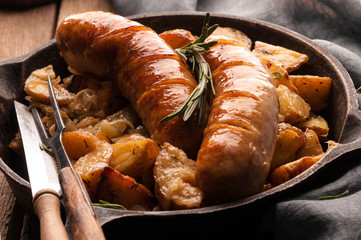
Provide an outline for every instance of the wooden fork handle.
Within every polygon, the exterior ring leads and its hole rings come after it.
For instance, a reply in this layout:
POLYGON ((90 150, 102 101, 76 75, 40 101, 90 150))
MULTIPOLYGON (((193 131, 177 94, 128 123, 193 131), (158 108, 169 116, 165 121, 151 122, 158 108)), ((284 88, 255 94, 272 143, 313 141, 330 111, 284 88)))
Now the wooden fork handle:
POLYGON ((42 240, 51 240, 56 239, 63 240, 67 240, 69 239, 64 226, 60 213, 60 202, 59 198, 56 193, 51 190, 44 190, 38 194, 33 204, 34 210, 38 217, 40 222, 40 234, 42 240))
POLYGON ((69 222, 70 230, 72 234, 73 239, 94 239, 98 240, 105 239, 104 235, 98 220, 92 213, 90 208, 88 206, 80 187, 77 182, 72 170, 70 167, 65 167, 59 171, 59 179, 62 189, 63 202, 67 213, 67 217, 69 222))

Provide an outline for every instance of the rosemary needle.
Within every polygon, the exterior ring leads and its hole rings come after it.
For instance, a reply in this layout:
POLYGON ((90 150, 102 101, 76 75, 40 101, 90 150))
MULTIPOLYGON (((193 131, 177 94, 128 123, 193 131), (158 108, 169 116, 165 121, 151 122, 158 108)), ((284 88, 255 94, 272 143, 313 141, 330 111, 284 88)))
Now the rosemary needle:
POLYGON ((347 190, 346 191, 338 195, 332 196, 327 196, 319 197, 318 200, 334 199, 337 198, 343 197, 349 194, 350 192, 351 191, 347 190))
POLYGON ((182 58, 186 60, 189 66, 191 67, 192 73, 196 73, 198 84, 191 94, 183 104, 177 109, 172 113, 165 117, 159 122, 163 123, 177 116, 183 115, 183 120, 187 121, 198 107, 200 110, 198 122, 198 125, 201 126, 203 122, 206 108, 208 85, 210 85, 211 89, 213 95, 215 95, 211 71, 209 65, 205 60, 201 54, 203 52, 207 52, 211 47, 217 43, 218 41, 204 42, 216 29, 219 26, 216 24, 210 27, 209 28, 210 15, 211 14, 207 13, 203 23, 202 32, 199 38, 193 42, 188 44, 181 48, 175 50, 178 55, 182 58))
POLYGON ((93 206, 108 208, 123 210, 126 210, 126 208, 121 205, 107 202, 108 201, 100 200, 99 199, 99 203, 93 203, 93 206))

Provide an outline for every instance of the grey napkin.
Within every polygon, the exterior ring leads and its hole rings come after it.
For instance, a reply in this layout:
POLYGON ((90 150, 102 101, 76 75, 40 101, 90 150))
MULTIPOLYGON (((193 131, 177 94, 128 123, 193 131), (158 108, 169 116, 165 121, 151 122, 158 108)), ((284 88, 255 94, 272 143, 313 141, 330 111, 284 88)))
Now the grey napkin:
MULTIPOLYGON (((263 20, 286 27, 302 34, 314 40, 318 44, 325 48, 339 60, 348 71, 357 88, 361 86, 361 0, 197 0, 113 0, 119 14, 126 16, 151 12, 172 11, 202 11, 224 13, 263 20)), ((258 238, 263 239, 361 239, 361 159, 351 159, 343 164, 338 172, 330 172, 330 177, 322 183, 304 190, 299 193, 280 200, 275 204, 271 205, 260 220, 258 230, 258 238), (342 193, 348 190, 349 194, 343 197, 330 200, 316 200, 321 196, 337 195, 342 193)))

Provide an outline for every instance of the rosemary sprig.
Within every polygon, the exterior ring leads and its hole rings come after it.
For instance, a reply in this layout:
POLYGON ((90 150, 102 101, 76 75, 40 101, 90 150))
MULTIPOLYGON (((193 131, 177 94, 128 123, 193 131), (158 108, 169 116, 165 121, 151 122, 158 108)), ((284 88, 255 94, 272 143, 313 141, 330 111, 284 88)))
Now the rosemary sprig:
POLYGON ((199 38, 193 42, 186 45, 181 48, 175 49, 176 53, 182 58, 186 60, 189 66, 191 67, 192 73, 196 73, 198 84, 191 94, 183 104, 176 110, 161 120, 160 122, 163 123, 177 116, 183 115, 183 120, 186 121, 189 119, 197 107, 200 109, 198 123, 200 127, 203 123, 206 107, 208 86, 209 84, 213 95, 215 95, 211 71, 209 65, 205 60, 201 54, 201 53, 206 52, 214 45, 218 42, 216 41, 204 42, 216 29, 219 26, 216 24, 210 27, 209 28, 210 15, 208 12, 203 22, 202 32, 199 38))
POLYGON ((351 191, 347 190, 346 191, 338 195, 332 196, 323 196, 318 198, 318 200, 322 200, 333 199, 343 197, 349 194, 350 192, 351 191))
POLYGON ((39 148, 43 151, 44 151, 51 156, 55 157, 54 156, 54 154, 52 150, 48 147, 43 144, 39 144, 39 148))
POLYGON ((122 210, 126 210, 126 208, 121 205, 117 204, 110 203, 108 202, 103 200, 99 200, 99 203, 93 203, 93 206, 95 206, 107 208, 117 209, 122 210))

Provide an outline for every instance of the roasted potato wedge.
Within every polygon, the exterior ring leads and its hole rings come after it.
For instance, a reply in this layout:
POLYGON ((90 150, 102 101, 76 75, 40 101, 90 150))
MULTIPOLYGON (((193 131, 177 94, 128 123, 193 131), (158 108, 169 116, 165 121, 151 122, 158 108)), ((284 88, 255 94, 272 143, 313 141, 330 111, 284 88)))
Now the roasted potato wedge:
POLYGON ((96 187, 100 179, 100 174, 105 167, 109 166, 110 161, 113 151, 112 145, 104 141, 98 139, 97 137, 93 136, 93 140, 95 145, 95 149, 91 151, 84 156, 80 157, 78 161, 75 162, 74 167, 75 171, 79 174, 85 185, 91 198, 95 195, 96 187))
POLYGON ((274 186, 280 185, 281 184, 291 179, 300 174, 306 170, 318 161, 324 156, 324 153, 322 153, 316 156, 304 157, 303 157, 297 160, 283 165, 277 168, 271 173, 270 178, 270 183, 274 186))
POLYGON ((113 203, 119 204, 123 206, 127 209, 140 210, 151 210, 154 206, 154 198, 152 194, 148 188, 141 184, 136 182, 133 178, 122 174, 110 167, 105 167, 101 173, 100 178, 95 196, 95 201, 103 200, 108 202, 113 203))
POLYGON ((130 122, 133 126, 136 126, 140 124, 141 122, 140 118, 137 113, 130 104, 115 113, 106 117, 106 120, 110 122, 113 122, 118 120, 123 119, 130 122))
POLYGON ((261 59, 265 58, 269 60, 274 63, 274 62, 278 62, 279 63, 289 72, 291 72, 297 69, 303 64, 308 61, 308 56, 304 54, 295 51, 282 47, 273 45, 259 41, 256 41, 255 44, 253 52, 257 57, 261 59))
POLYGON ((298 93, 298 90, 290 79, 288 73, 284 67, 280 64, 276 62, 271 62, 269 59, 263 58, 261 59, 260 59, 266 66, 268 69, 270 73, 270 74, 274 81, 275 87, 278 87, 279 85, 283 85, 287 87, 291 90, 296 93, 298 93))
POLYGON ((310 112, 310 108, 309 104, 304 101, 298 94, 290 90, 290 89, 283 85, 279 85, 277 88, 278 95, 279 99, 280 111, 280 122, 287 122, 293 124, 304 121, 309 116, 310 112))
POLYGON ((159 146, 155 143, 152 139, 143 137, 139 134, 130 134, 120 137, 118 140, 113 146, 113 154, 110 162, 110 166, 123 174, 128 175, 134 178, 138 181, 149 187, 153 185, 152 167, 160 150, 159 146))
POLYGON ((106 118, 97 123, 93 126, 86 128, 86 130, 92 133, 102 139, 109 141, 113 140, 115 141, 130 130, 134 130, 137 125, 141 122, 138 115, 132 107, 128 105, 115 113, 106 117, 106 118))
POLYGON ((323 149, 320 143, 317 135, 314 131, 310 129, 306 129, 306 130, 304 134, 305 140, 304 144, 300 147, 296 153, 295 159, 299 159, 299 158, 307 156, 315 156, 320 154, 323 153, 323 149))
POLYGON ((317 135, 319 139, 319 140, 324 141, 326 140, 329 132, 329 127, 327 122, 322 116, 318 116, 315 114, 311 112, 309 117, 305 120, 297 124, 298 127, 305 131, 308 127, 308 129, 312 129, 317 135))
POLYGON ((30 102, 39 102, 43 103, 50 104, 49 92, 48 87, 47 78, 48 74, 52 80, 52 83, 54 88, 54 92, 59 105, 63 105, 68 103, 72 100, 75 95, 69 92, 59 84, 60 80, 59 76, 56 80, 52 65, 33 71, 30 76, 26 79, 24 88, 25 92, 29 95, 27 98, 30 102))
POLYGON ((218 26, 216 30, 211 34, 214 35, 221 35, 235 40, 242 44, 244 47, 250 50, 251 50, 252 44, 251 38, 250 40, 247 35, 246 35, 241 31, 237 29, 229 27, 222 27, 218 26))
POLYGON ((168 143, 164 143, 160 152, 156 159, 154 170, 155 194, 158 200, 160 210, 181 209, 199 208, 202 200, 202 192, 196 185, 196 181, 194 171, 195 165, 195 161, 189 159, 184 152, 168 143))
POLYGON ((82 130, 76 130, 78 131, 70 132, 65 132, 62 137, 62 142, 65 150, 69 158, 74 159, 79 159, 79 158, 84 156, 88 153, 94 150, 96 146, 95 145, 94 137, 89 133, 86 132, 82 130))
POLYGON ((287 123, 279 123, 276 138, 276 145, 273 157, 271 163, 271 168, 270 166, 271 171, 276 168, 295 159, 296 153, 299 148, 304 145, 305 141, 304 134, 302 130, 287 123))
POLYGON ((310 105, 313 112, 318 112, 325 109, 327 105, 327 101, 331 90, 332 79, 328 77, 324 77, 305 75, 290 75, 289 77, 298 90, 301 97, 310 105))

